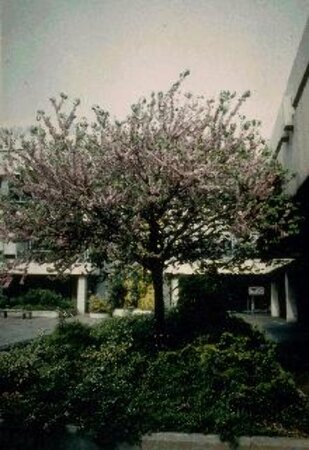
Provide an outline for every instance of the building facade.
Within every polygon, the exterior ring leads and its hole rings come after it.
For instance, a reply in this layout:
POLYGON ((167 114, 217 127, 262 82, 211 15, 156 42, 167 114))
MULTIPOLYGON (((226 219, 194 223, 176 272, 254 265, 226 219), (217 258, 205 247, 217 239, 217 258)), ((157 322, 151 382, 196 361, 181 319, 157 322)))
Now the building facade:
MULTIPOLYGON (((295 299, 295 305, 290 313, 302 320, 309 320, 309 295, 307 281, 309 274, 309 157, 309 19, 308 19, 288 80, 278 113, 270 142, 270 146, 275 156, 292 175, 292 177, 287 186, 288 193, 294 197, 300 208, 300 213, 302 217, 300 235, 295 244, 296 263, 288 275, 290 279, 290 284, 286 286, 287 295, 293 295, 295 299)), ((281 313, 276 300, 280 286, 284 280, 274 280, 272 291, 272 303, 277 315, 281 313)))
MULTIPOLYGON (((274 155, 288 172, 293 175, 287 186, 287 193, 300 204, 302 218, 300 237, 294 245, 295 259, 283 259, 273 260, 272 264, 265 266, 260 261, 253 261, 253 267, 248 269, 245 267, 241 274, 233 274, 237 277, 248 277, 244 283, 247 287, 248 304, 252 300, 248 289, 251 282, 265 287, 266 300, 269 305, 268 310, 272 317, 281 317, 290 322, 301 320, 309 320, 309 291, 306 281, 309 275, 309 140, 309 21, 308 20, 294 61, 283 98, 279 109, 269 145, 274 155)), ((178 288, 177 278, 194 274, 193 266, 183 265, 177 268, 168 269, 169 274, 173 281, 172 298, 170 302, 173 306, 177 302, 178 288)), ((246 300, 242 301, 245 306, 246 300)))

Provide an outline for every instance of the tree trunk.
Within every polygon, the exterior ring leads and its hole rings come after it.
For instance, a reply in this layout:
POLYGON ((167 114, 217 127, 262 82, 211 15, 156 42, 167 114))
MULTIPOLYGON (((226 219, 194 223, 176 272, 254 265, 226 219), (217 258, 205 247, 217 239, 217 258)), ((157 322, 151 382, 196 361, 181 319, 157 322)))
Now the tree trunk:
POLYGON ((163 286, 163 266, 155 266, 151 271, 152 280, 154 291, 154 306, 155 320, 156 332, 160 334, 164 333, 165 324, 164 309, 163 286))

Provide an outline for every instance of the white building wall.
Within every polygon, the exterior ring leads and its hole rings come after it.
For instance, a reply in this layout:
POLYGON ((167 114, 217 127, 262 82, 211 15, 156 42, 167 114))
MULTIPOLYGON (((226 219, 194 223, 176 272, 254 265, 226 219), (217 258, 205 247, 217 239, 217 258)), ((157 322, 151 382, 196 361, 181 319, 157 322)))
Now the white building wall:
POLYGON ((86 310, 87 298, 87 286, 88 282, 87 277, 83 275, 78 277, 77 284, 77 310, 78 314, 85 314, 86 310))
POLYGON ((280 312, 279 295, 279 291, 278 282, 275 280, 274 279, 271 283, 271 316, 274 317, 280 317, 280 312))
POLYGON ((296 297, 294 281, 290 274, 286 273, 285 276, 285 284, 286 306, 286 320, 289 322, 297 322, 298 318, 297 300, 296 297))
POLYGON ((309 20, 308 20, 288 81, 287 86, 279 111, 270 143, 271 148, 277 153, 278 159, 287 170, 296 175, 291 181, 287 189, 289 194, 293 195, 307 178, 309 174, 309 20))
MULTIPOLYGON (((309 18, 308 20, 290 74, 287 85, 277 117, 271 140, 270 145, 275 155, 282 164, 284 168, 294 175, 287 187, 287 193, 293 196, 309 177, 309 18)), ((297 298, 295 281, 291 274, 285 273, 285 282, 286 320, 292 322, 298 320, 298 303, 301 299, 297 298)), ((277 316, 279 312, 278 293, 274 282, 272 288, 272 298, 271 307, 272 315, 277 316)))

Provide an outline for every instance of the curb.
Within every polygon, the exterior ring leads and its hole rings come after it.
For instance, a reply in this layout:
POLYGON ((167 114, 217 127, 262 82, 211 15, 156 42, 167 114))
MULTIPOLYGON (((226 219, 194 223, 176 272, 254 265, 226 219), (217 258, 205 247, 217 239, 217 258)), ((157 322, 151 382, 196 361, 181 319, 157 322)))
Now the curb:
POLYGON ((227 442, 221 442, 219 435, 205 435, 197 433, 188 434, 182 433, 154 433, 147 436, 143 436, 142 441, 141 450, 231 450, 237 448, 237 450, 256 450, 260 449, 269 450, 298 450, 309 449, 309 439, 305 438, 301 439, 281 437, 266 437, 262 436, 244 437, 240 437, 238 441, 238 447, 227 442))

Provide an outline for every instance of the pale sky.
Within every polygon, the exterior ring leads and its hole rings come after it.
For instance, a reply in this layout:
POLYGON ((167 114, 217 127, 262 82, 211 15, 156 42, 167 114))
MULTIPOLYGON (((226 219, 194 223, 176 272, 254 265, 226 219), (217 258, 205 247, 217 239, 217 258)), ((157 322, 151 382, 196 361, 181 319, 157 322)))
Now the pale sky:
POLYGON ((208 96, 213 96, 221 90, 235 90, 241 93, 249 88, 253 94, 246 109, 248 116, 263 120, 263 136, 269 137, 309 12, 309 0, 1 0, 2 4, 2 54, 1 71, 3 91, 2 96, 2 123, 10 125, 25 126, 35 122, 36 109, 49 109, 48 98, 62 92, 82 100, 82 114, 88 115, 92 105, 97 104, 108 110, 116 117, 122 118, 128 113, 130 105, 140 97, 149 94, 154 90, 166 90, 184 69, 189 69, 191 74, 183 89, 208 96))

